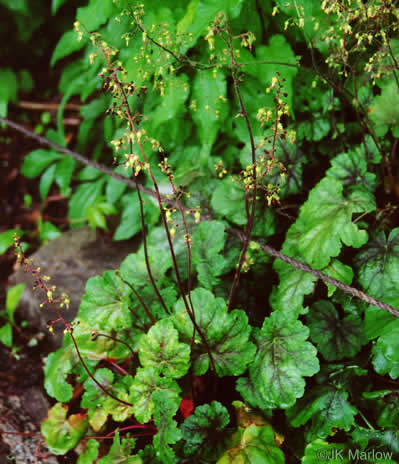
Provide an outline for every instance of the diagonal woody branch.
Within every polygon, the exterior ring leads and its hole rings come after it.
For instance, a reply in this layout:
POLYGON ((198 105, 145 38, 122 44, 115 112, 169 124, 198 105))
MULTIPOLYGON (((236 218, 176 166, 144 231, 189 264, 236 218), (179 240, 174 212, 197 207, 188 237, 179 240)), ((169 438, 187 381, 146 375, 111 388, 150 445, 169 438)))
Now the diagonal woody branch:
MULTIPOLYGON (((252 240, 260 245, 261 249, 266 253, 285 262, 298 269, 311 274, 320 279, 340 289, 346 293, 351 295, 392 314, 399 318, 399 310, 390 305, 368 295, 355 288, 345 284, 308 265, 286 255, 268 245, 263 244, 256 240, 252 240)), ((83 156, 32 132, 21 125, 6 118, 0 117, 0 122, 6 123, 10 127, 43 145, 53 148, 73 158, 81 163, 92 167, 124 183, 134 189, 138 188, 143 193, 156 198, 156 193, 152 190, 134 182, 133 180, 126 178, 116 173, 109 168, 97 162, 90 160, 83 156)), ((242 241, 245 241, 245 234, 238 230, 230 228, 225 230, 231 235, 242 241)), ((176 203, 163 197, 161 201, 173 205, 176 203)), ((206 220, 212 220, 211 216, 207 215, 202 218, 206 220)))

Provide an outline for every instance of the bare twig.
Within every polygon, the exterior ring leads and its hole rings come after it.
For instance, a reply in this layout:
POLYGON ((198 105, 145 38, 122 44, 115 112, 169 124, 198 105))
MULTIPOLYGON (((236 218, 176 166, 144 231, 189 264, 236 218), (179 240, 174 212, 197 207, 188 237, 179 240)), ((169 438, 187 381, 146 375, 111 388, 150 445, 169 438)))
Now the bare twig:
MULTIPOLYGON (((18 107, 31 110, 44 111, 56 111, 59 109, 60 103, 42 102, 35 102, 20 100, 17 104, 18 107)), ((65 106, 65 110, 80 111, 81 105, 72 103, 67 103, 65 106)))

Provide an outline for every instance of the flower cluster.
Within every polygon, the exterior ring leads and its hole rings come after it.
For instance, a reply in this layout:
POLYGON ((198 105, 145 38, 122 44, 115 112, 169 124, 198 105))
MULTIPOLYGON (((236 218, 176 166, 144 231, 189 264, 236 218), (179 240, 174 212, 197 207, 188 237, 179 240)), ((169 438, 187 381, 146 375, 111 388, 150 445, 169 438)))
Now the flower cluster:
POLYGON ((60 313, 57 307, 57 303, 62 308, 69 309, 70 299, 68 295, 63 291, 59 297, 53 296, 56 290, 56 286, 46 284, 52 279, 46 275, 41 276, 41 267, 33 267, 33 259, 29 258, 26 258, 21 246, 19 237, 15 234, 14 237, 14 245, 18 263, 22 264, 25 273, 31 274, 34 280, 33 290, 42 289, 46 296, 45 300, 40 304, 40 308, 44 307, 47 303, 50 305, 57 315, 59 319, 48 322, 48 328, 51 334, 53 331, 53 326, 56 322, 60 322, 64 323, 65 331, 68 332, 72 330, 70 324, 66 322, 60 313))

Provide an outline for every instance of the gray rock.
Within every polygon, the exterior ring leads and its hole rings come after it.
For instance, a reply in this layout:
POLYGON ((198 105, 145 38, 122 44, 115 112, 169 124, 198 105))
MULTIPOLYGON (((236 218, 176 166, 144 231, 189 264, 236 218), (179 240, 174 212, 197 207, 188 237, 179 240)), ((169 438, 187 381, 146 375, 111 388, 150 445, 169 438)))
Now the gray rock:
POLYGON ((15 395, 6 395, 0 391, 0 430, 3 442, 8 446, 8 450, 3 450, 0 454, 0 463, 35 464, 46 462, 46 464, 57 464, 58 462, 55 456, 48 455, 44 461, 36 456, 36 449, 40 448, 41 452, 47 454, 48 451, 44 444, 40 446, 42 439, 40 435, 40 421, 46 416, 49 405, 41 392, 37 388, 33 387, 27 391, 27 395, 22 397, 15 395), (25 409, 26 401, 32 402, 37 400, 38 404, 31 404, 31 410, 34 415, 34 420, 25 409))
MULTIPOLYGON (((120 264, 127 255, 136 251, 140 243, 140 239, 121 242, 114 242, 98 235, 87 226, 66 232, 56 239, 49 242, 32 255, 33 262, 32 267, 41 267, 41 276, 45 275, 51 277, 49 284, 56 286, 55 297, 65 291, 69 296, 71 301, 69 310, 62 309, 62 315, 69 322, 76 316, 82 296, 83 296, 86 282, 90 277, 103 274, 106 270, 119 268, 120 264)), ((54 337, 48 333, 47 325, 49 321, 57 319, 57 315, 46 305, 40 309, 40 304, 47 298, 42 289, 33 290, 34 282, 33 277, 21 268, 11 276, 10 281, 12 285, 23 283, 27 284, 24 293, 21 298, 17 312, 33 326, 47 335, 50 343, 55 347, 61 346, 64 326, 60 323, 54 325, 54 337)))

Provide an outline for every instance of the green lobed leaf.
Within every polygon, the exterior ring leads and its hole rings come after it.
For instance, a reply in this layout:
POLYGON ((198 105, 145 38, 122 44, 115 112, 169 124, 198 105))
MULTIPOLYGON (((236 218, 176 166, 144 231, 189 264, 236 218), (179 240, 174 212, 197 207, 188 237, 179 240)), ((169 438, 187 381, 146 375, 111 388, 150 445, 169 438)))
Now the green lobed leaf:
MULTIPOLYGON (((247 217, 245 211, 245 189, 236 182, 232 182, 233 177, 228 177, 219 182, 212 194, 211 205, 214 211, 221 216, 238 225, 243 225, 247 223, 247 217)), ((271 208, 269 208, 265 199, 261 198, 256 204, 253 234, 259 236, 266 237, 274 234, 276 230, 275 225, 275 218, 271 208)))
POLYGON ((88 423, 85 413, 70 415, 67 419, 68 406, 64 405, 60 403, 56 403, 48 412, 48 417, 42 422, 41 431, 49 449, 54 454, 59 455, 63 455, 75 447, 87 430, 88 423))
MULTIPOLYGON (((259 10, 256 9, 256 0, 251 0, 245 3, 245 8, 241 9, 239 16, 231 20, 229 19, 232 30, 236 30, 236 27, 240 27, 243 23, 244 24, 250 25, 250 31, 254 34, 258 41, 259 41, 262 34, 262 28, 268 28, 270 23, 270 19, 268 15, 271 11, 270 6, 267 2, 261 5, 259 10)), ((240 52, 245 49, 241 48, 240 52)))
POLYGON ((182 436, 185 442, 184 449, 185 456, 192 456, 196 459, 201 459, 201 462, 213 462, 219 458, 226 444, 226 433, 225 429, 230 421, 230 417, 226 408, 220 403, 216 401, 212 401, 212 403, 203 405, 196 407, 194 413, 185 419, 181 427, 182 436))
MULTIPOLYGON (((174 180, 176 184, 184 186, 191 184, 196 179, 203 176, 203 172, 201 172, 201 165, 199 155, 202 148, 198 145, 194 145, 188 146, 184 145, 176 148, 174 151, 174 157, 172 154, 170 161, 172 165, 177 167, 174 173, 174 180)), ((191 194, 195 194, 192 190, 191 194)))
POLYGON ((346 314, 351 314, 360 315, 364 314, 368 305, 365 301, 358 299, 354 298, 349 294, 348 294, 337 288, 333 295, 332 300, 335 305, 340 305, 346 314))
POLYGON ((228 313, 225 301, 220 298, 215 298, 211 292, 202 288, 198 288, 191 292, 191 299, 193 306, 196 323, 205 338, 206 342, 199 336, 198 331, 194 331, 193 325, 182 298, 175 304, 175 315, 172 321, 186 343, 191 343, 194 335, 194 341, 192 352, 194 372, 198 375, 206 374, 210 364, 208 349, 211 353, 216 373, 220 376, 233 375, 239 375, 244 372, 248 364, 253 358, 255 351, 255 346, 248 341, 251 330, 247 316, 243 310, 234 310, 228 313))
POLYGON ((263 397, 266 408, 287 408, 293 405, 297 399, 303 395, 305 386, 304 376, 312 376, 320 369, 316 350, 312 344, 306 341, 310 330, 299 321, 292 314, 279 311, 275 311, 265 320, 257 338, 257 351, 254 361, 249 365, 250 378, 263 397))
MULTIPOLYGON (((155 71, 159 66, 155 69, 154 63, 160 62, 161 58, 161 51, 158 47, 154 47, 151 60, 146 60, 145 55, 141 56, 141 48, 143 43, 141 34, 134 34, 129 43, 129 47, 121 50, 118 56, 124 65, 127 72, 127 77, 130 82, 135 82, 136 86, 139 87, 148 83, 152 77, 155 71), (130 57, 135 56, 138 58, 138 62, 130 57)), ((148 98, 154 98, 154 95, 150 94, 148 98)), ((147 104, 147 97, 144 102, 147 104)), ((147 115, 146 108, 145 110, 147 115)))
POLYGON ((61 100, 58 110, 57 115, 58 133, 60 137, 65 138, 64 129, 64 113, 68 100, 74 95, 80 95, 83 102, 95 89, 99 88, 99 78, 98 74, 101 63, 99 60, 95 61, 93 65, 89 65, 89 60, 83 58, 79 61, 75 61, 71 63, 72 71, 74 71, 67 74, 68 66, 64 71, 61 77, 59 88, 64 94, 61 100))
POLYGON ((341 319, 334 305, 330 301, 320 300, 313 304, 310 311, 307 315, 307 324, 310 330, 310 335, 312 340, 316 345, 318 349, 326 360, 331 361, 354 357, 361 349, 363 338, 363 324, 361 318, 355 314, 351 314, 341 319))
POLYGON ((306 435, 307 440, 310 441, 319 438, 323 439, 335 433, 335 429, 341 429, 347 431, 356 423, 354 417, 357 413, 357 409, 348 402, 348 392, 342 389, 338 389, 332 386, 326 385, 318 387, 312 389, 290 409, 286 411, 287 417, 290 423, 294 427, 298 427, 305 424, 309 421, 312 421, 306 435))
POLYGON ((300 217, 304 225, 304 229, 298 242, 298 249, 308 264, 317 269, 321 269, 329 264, 331 258, 339 255, 342 246, 342 242, 346 245, 358 248, 366 242, 368 237, 366 231, 358 229, 357 225, 352 222, 352 213, 370 212, 376 209, 374 196, 369 192, 357 190, 351 193, 346 197, 342 196, 343 186, 341 182, 326 176, 310 193, 308 199, 301 208, 300 217))
POLYGON ((229 445, 223 455, 216 463, 223 464, 231 463, 280 464, 284 463, 284 455, 278 446, 282 438, 278 436, 268 422, 262 416, 240 401, 234 401, 232 404, 236 410, 237 431, 231 436, 229 445))
POLYGON ((364 156, 369 163, 378 164, 381 162, 382 156, 374 140, 368 133, 364 138, 364 142, 355 149, 363 156, 364 156))
MULTIPOLYGON (((123 7, 123 2, 119 0, 114 0, 115 9, 109 18, 109 19, 98 31, 100 34, 102 39, 108 44, 116 48, 117 50, 128 49, 130 42, 127 44, 124 34, 131 32, 131 20, 130 15, 120 15, 123 7)), ((144 28, 148 27, 146 23, 146 19, 147 14, 144 14, 144 28)), ((173 27, 169 29, 173 32, 173 27)), ((148 13, 147 7, 145 7, 147 13, 148 13)), ((135 36, 132 33, 130 37, 135 36)), ((141 39, 141 34, 139 34, 139 35, 141 39)), ((167 23, 166 18, 165 21, 167 23)))
POLYGON ((130 401, 133 405, 133 412, 137 420, 141 423, 145 423, 149 421, 159 406, 152 401, 152 396, 155 391, 166 391, 170 394, 170 398, 174 398, 178 399, 181 391, 177 383, 172 379, 160 377, 155 368, 151 367, 138 369, 130 387, 130 401))
POLYGON ((190 366, 190 345, 178 341, 178 333, 169 319, 162 319, 153 325, 147 333, 141 337, 139 345, 139 359, 144 368, 152 367, 161 375, 172 378, 180 378, 186 374, 190 366))

